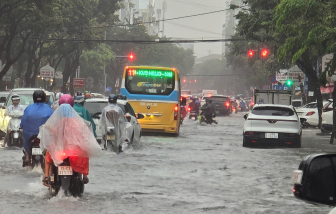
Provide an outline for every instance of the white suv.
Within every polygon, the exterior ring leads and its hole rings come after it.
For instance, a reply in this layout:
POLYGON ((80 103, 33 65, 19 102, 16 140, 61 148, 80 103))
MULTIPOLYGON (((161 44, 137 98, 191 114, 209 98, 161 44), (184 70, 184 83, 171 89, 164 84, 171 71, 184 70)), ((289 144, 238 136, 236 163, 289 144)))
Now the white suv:
POLYGON ((253 107, 252 111, 248 114, 244 115, 245 121, 243 133, 243 147, 264 146, 288 146, 297 148, 301 147, 301 140, 302 132, 301 128, 300 121, 293 107, 289 105, 265 104, 258 104, 253 107))

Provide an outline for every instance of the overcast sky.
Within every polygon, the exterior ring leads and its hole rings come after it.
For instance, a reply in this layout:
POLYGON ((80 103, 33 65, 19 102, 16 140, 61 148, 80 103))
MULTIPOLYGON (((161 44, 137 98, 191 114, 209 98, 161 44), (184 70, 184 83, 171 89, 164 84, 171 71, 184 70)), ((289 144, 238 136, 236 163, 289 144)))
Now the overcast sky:
MULTIPOLYGON (((200 16, 168 21, 165 22, 165 35, 168 37, 173 37, 191 39, 213 39, 222 37, 222 26, 224 23, 224 16, 225 12, 216 13, 200 16)), ((204 13, 224 9, 226 9, 226 0, 166 0, 167 4, 167 10, 165 16, 166 19, 197 14, 204 13)), ((198 57, 202 57, 208 55, 210 50, 212 54, 222 54, 222 43, 195 43, 194 47, 195 55, 198 57)), ((162 8, 163 0, 156 0, 155 3, 156 8, 162 8)))

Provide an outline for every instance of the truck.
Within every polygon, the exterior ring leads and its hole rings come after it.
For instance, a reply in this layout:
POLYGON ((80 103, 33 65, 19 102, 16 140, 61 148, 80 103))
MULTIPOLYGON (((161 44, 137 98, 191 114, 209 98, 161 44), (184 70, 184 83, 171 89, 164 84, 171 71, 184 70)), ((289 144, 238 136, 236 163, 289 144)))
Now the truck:
POLYGON ((291 91, 283 90, 263 90, 255 89, 254 92, 254 103, 257 104, 275 104, 288 105, 292 105, 292 96, 291 91))
POLYGON ((213 95, 217 95, 218 94, 217 90, 202 90, 202 96, 205 97, 211 97, 213 95))

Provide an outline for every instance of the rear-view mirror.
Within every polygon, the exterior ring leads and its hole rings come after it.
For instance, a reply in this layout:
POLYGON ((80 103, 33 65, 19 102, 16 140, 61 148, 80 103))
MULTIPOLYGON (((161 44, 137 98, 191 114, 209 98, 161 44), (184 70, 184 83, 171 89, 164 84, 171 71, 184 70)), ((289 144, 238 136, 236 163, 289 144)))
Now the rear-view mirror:
POLYGON ((246 114, 243 116, 245 120, 247 119, 248 115, 249 114, 246 114))
POLYGON ((293 171, 292 181, 294 184, 293 192, 295 196, 300 199, 312 202, 324 204, 334 206, 336 205, 336 176, 335 172, 336 166, 336 154, 322 154, 317 155, 311 155, 305 158, 301 163, 298 170, 293 171))
POLYGON ((137 114, 137 119, 143 119, 144 117, 144 115, 140 113, 137 114))

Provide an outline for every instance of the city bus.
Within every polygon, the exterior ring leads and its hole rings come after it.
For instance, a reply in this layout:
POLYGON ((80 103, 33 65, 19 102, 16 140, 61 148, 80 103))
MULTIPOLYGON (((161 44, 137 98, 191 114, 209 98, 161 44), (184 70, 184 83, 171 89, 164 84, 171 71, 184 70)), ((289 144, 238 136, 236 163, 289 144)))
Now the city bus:
POLYGON ((141 66, 126 66, 124 70, 121 86, 121 95, 125 95, 130 103, 133 107, 136 113, 140 113, 144 115, 144 118, 138 120, 143 132, 152 132, 171 133, 177 136, 179 134, 180 126, 180 101, 181 93, 180 76, 178 71, 176 68, 141 66))

